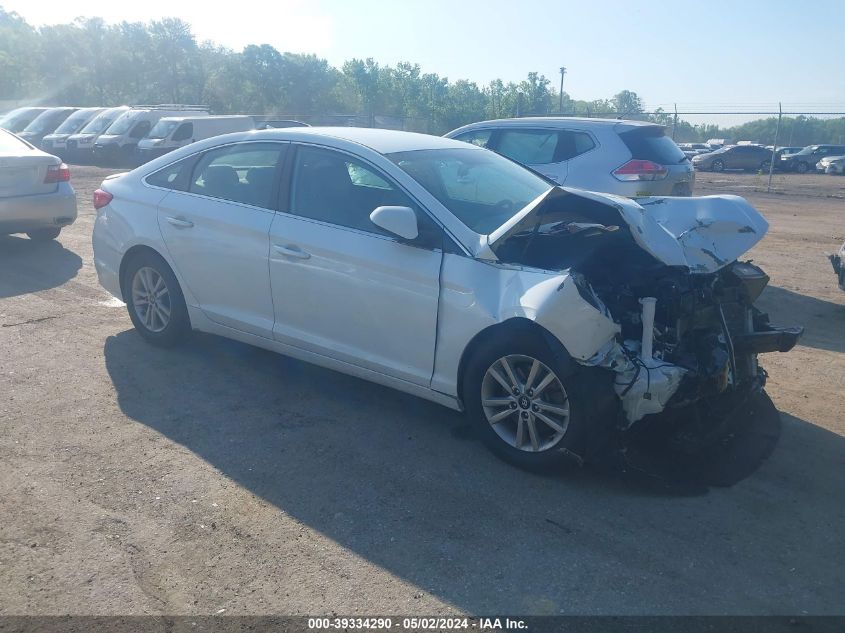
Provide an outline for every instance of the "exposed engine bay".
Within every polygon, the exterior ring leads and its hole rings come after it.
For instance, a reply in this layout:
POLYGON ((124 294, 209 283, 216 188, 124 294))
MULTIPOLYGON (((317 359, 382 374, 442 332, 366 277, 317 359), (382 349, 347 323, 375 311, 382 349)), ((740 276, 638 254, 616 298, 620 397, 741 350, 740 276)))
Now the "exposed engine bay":
POLYGON ((736 261, 736 257, 762 238, 767 226, 764 219, 740 198, 715 200, 729 213, 729 222, 706 210, 684 218, 683 209, 674 216, 658 207, 667 200, 658 198, 635 201, 612 199, 616 206, 591 194, 558 189, 541 202, 492 247, 501 261, 551 270, 567 270, 582 299, 618 325, 618 335, 601 347, 590 359, 575 359, 585 365, 604 368, 615 372, 614 389, 624 412, 623 428, 627 428, 648 415, 698 404, 712 406, 761 391, 767 376, 756 360, 758 353, 792 350, 804 328, 776 328, 754 304, 770 280, 766 274, 750 261, 736 261), (653 237, 648 243, 642 236, 663 230, 675 243, 662 254, 653 237), (732 215, 730 205, 736 205, 737 213, 732 215), (658 205, 656 214, 648 206, 658 205), (670 250, 680 244, 681 252, 670 250))

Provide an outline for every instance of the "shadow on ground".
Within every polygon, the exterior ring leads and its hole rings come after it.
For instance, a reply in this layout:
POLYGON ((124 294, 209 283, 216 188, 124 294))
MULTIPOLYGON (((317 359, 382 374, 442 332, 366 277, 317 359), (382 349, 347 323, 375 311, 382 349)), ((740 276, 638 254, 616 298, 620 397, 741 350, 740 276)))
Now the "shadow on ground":
MULTIPOLYGON (((803 325, 806 331, 798 344, 805 346, 837 352, 845 352, 845 305, 816 298, 776 286, 769 285, 756 304, 759 308, 769 313, 774 325, 781 326, 803 325)), ((831 279, 835 280, 831 269, 831 279)))
MULTIPOLYGON (((180 350, 149 348, 133 330, 108 338, 103 353, 123 413, 191 450, 237 484, 399 578, 471 612, 558 613, 695 613, 822 613, 837 609, 837 576, 841 580, 843 501, 845 439, 806 422, 784 415, 782 444, 757 472, 739 485, 696 496, 679 496, 605 473, 576 468, 546 478, 521 472, 495 459, 464 430, 464 417, 433 404, 382 387, 224 339, 197 334, 180 350), (665 596, 659 605, 642 600, 646 594, 665 596)), ((781 431, 778 424, 761 432, 770 439, 781 431)), ((774 443, 757 455, 762 460, 774 443)))
POLYGON ((82 260, 78 255, 64 248, 60 242, 53 240, 41 242, 18 236, 0 236, 0 298, 7 298, 58 287, 76 276, 82 265, 82 260))

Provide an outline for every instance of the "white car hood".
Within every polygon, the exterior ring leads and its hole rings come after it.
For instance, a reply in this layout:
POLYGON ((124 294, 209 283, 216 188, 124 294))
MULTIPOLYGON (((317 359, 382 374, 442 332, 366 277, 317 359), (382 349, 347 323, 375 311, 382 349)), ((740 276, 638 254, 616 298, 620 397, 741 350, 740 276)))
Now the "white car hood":
MULTIPOLYGON (((633 200, 615 195, 565 188, 566 192, 614 207, 629 227, 632 237, 641 248, 666 265, 687 267, 692 273, 711 273, 731 263, 761 240, 768 230, 768 221, 742 197, 729 195, 694 197, 650 197, 633 200)), ((526 217, 536 210, 555 188, 531 203, 488 237, 488 243, 491 247, 497 242, 507 238, 526 217)))

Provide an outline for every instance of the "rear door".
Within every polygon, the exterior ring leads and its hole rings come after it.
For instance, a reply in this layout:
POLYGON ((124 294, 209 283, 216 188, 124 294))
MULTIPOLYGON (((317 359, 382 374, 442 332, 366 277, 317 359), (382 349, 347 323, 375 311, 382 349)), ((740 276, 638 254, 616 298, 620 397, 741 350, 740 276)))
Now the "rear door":
POLYGON ((276 204, 280 169, 288 147, 287 143, 249 142, 219 147, 205 152, 190 169, 191 174, 180 190, 171 190, 159 204, 159 227, 170 254, 182 278, 208 318, 222 325, 271 339, 274 317, 268 268, 269 234, 276 204))

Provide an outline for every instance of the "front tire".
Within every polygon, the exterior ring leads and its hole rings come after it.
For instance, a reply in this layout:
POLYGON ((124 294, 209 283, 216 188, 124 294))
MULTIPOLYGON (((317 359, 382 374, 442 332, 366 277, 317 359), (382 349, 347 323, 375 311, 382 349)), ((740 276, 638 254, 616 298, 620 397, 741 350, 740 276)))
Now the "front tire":
POLYGON ((711 166, 712 171, 716 172, 720 172, 724 171, 725 167, 724 162, 721 160, 714 160, 711 166))
POLYGON ((62 228, 54 227, 47 228, 34 230, 26 233, 30 240, 40 242, 44 242, 56 239, 59 235, 62 228))
POLYGON ((809 165, 805 162, 801 161, 803 162, 798 162, 796 166, 796 171, 801 174, 805 174, 809 169, 809 165))
POLYGON ((606 387, 607 395, 613 396, 611 384, 589 370, 574 363, 560 346, 560 352, 554 352, 539 331, 514 330, 483 343, 472 355, 466 366, 463 395, 467 413, 481 438, 494 453, 507 462, 528 470, 547 471, 571 459, 573 454, 582 457, 594 444, 594 434, 610 428, 597 419, 600 405, 606 398, 589 396, 599 386, 606 387))
POLYGON ((127 263, 122 286, 123 294, 132 323, 141 336, 152 344, 163 347, 172 347, 182 342, 190 329, 190 322, 184 298, 177 280, 167 263, 159 256, 151 252, 144 252, 135 256, 127 263))

